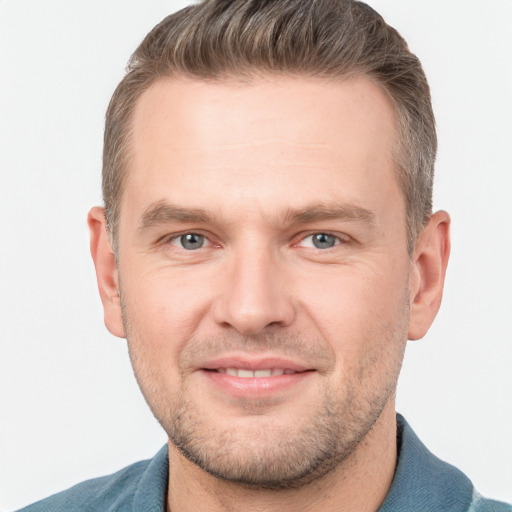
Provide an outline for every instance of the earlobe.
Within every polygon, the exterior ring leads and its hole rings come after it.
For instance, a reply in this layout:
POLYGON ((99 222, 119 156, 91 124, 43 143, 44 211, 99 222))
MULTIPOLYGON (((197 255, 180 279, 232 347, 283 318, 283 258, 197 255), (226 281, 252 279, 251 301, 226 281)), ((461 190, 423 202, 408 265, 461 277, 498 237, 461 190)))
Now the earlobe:
POLYGON ((410 317, 408 338, 414 340, 422 338, 430 327, 440 307, 443 292, 445 276, 450 250, 450 217, 445 211, 439 211, 432 215, 426 227, 417 240, 411 262, 410 293, 410 317))
POLYGON ((115 258, 106 225, 104 209, 100 207, 93 207, 88 214, 88 224, 90 232, 90 248, 92 257, 95 265, 98 287, 104 311, 104 319, 107 329, 114 335, 123 338, 125 337, 119 293, 118 272, 115 258))

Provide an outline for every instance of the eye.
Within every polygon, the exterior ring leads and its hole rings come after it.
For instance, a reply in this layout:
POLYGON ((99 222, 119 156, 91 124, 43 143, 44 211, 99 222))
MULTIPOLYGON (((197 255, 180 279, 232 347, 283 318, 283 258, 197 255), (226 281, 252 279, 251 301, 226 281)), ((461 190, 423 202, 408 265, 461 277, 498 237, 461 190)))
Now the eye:
POLYGON ((171 240, 171 244, 184 249, 188 251, 193 251, 201 248, 205 246, 209 245, 208 240, 203 236, 196 233, 187 233, 176 237, 171 240))
POLYGON ((326 233, 315 233, 311 235, 304 238, 299 244, 299 246, 318 249, 328 249, 340 244, 341 242, 340 238, 330 234, 326 233))

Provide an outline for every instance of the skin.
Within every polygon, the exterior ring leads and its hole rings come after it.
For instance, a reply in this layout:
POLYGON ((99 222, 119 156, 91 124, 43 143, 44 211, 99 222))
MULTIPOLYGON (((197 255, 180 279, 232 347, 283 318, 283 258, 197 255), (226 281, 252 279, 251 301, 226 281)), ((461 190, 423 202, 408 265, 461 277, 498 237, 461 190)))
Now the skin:
POLYGON ((135 374, 149 406, 169 435, 170 466, 168 508, 174 512, 200 510, 346 510, 369 511, 378 509, 391 485, 396 459, 395 388, 407 340, 424 336, 439 308, 449 251, 449 216, 443 211, 433 215, 410 256, 407 251, 405 208, 394 165, 395 115, 385 92, 363 77, 333 83, 312 78, 260 77, 252 83, 211 83, 184 78, 158 80, 139 100, 133 121, 132 158, 121 206, 118 259, 114 258, 101 207, 89 213, 91 244, 108 329, 118 337, 127 337, 135 374), (220 359, 226 365, 293 363, 305 371, 272 389, 272 377, 248 387, 248 380, 223 376, 215 381, 211 365, 220 359), (194 250, 184 248, 182 234, 196 233, 205 244, 194 250), (314 247, 313 234, 327 234, 333 246, 314 247))

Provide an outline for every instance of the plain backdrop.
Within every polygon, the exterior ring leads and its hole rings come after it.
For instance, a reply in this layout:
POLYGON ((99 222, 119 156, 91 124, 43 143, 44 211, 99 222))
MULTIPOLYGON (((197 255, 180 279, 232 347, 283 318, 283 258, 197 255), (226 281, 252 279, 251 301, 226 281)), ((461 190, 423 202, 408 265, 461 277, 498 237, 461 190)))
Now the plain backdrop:
MULTIPOLYGON (((109 98, 122 76, 127 59, 149 29, 169 13, 187 4, 183 1, 143 0, 0 0, 0 510, 12 510, 91 477, 108 474, 138 459, 151 457, 167 440, 142 398, 131 372, 125 341, 112 337, 105 329, 87 242, 86 213, 92 205, 99 204, 103 117, 109 98)), ((453 215, 453 248, 442 309, 429 334, 422 341, 410 342, 399 385, 398 407, 432 452, 462 469, 484 495, 512 501, 512 228, 512 59, 512 0, 375 0, 368 2, 405 36, 414 52, 420 57, 430 81, 439 135, 435 204, 453 215)))

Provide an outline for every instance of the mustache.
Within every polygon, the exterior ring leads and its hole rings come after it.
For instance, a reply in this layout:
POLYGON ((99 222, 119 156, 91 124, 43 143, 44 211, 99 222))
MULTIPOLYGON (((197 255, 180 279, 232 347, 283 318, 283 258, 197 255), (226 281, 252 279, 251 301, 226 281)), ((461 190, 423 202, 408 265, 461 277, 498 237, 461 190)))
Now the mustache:
POLYGON ((319 366, 326 369, 335 365, 335 355, 331 348, 324 340, 317 337, 305 336, 298 334, 270 333, 244 336, 233 333, 228 335, 202 338, 193 338, 183 346, 180 356, 181 366, 187 367, 195 365, 198 361, 202 361, 232 353, 243 353, 249 355, 255 355, 270 354, 274 356, 305 362, 315 367, 319 366))

